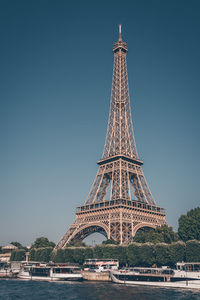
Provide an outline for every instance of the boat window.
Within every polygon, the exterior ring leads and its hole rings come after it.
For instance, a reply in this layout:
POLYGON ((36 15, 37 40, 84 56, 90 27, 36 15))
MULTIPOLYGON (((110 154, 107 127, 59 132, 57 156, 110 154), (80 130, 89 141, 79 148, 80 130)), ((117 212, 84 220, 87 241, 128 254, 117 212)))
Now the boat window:
POLYGON ((69 273, 69 269, 65 268, 54 268, 53 271, 53 273, 59 274, 62 273, 62 274, 65 273, 69 273))
POLYGON ((169 274, 170 275, 174 273, 173 270, 169 269, 165 269, 167 270, 163 270, 162 273, 163 274, 169 274))
POLYGON ((194 270, 195 272, 199 272, 200 270, 200 264, 194 264, 194 270))
POLYGON ((39 276, 46 277, 50 276, 50 268, 31 268, 30 272, 31 276, 39 276))

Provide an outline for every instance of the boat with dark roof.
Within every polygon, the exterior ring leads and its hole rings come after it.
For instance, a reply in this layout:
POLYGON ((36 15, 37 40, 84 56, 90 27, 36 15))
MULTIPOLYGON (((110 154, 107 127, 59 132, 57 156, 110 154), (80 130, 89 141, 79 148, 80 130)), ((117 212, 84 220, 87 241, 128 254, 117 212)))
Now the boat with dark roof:
POLYGON ((119 270, 115 270, 110 272, 111 278, 113 282, 118 283, 129 285, 142 285, 162 287, 183 288, 200 289, 200 263, 177 263, 176 270, 167 267, 155 268, 144 268, 140 267, 126 268, 119 270))
POLYGON ((18 278, 26 280, 51 281, 79 281, 83 279, 80 267, 76 264, 64 263, 44 263, 34 262, 32 263, 28 263, 23 265, 19 273, 18 278))

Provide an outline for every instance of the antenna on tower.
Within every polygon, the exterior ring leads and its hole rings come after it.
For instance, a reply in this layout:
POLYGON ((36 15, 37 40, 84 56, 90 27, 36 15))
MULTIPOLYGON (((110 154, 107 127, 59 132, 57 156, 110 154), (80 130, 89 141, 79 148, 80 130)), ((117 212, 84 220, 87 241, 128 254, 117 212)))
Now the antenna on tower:
POLYGON ((121 24, 119 24, 119 41, 123 40, 122 39, 121 32, 121 24))

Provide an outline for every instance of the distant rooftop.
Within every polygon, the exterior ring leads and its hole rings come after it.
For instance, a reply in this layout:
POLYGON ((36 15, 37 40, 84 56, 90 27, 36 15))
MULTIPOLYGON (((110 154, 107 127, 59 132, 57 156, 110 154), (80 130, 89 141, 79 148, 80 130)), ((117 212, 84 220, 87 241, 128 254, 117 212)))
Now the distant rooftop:
POLYGON ((11 244, 10 245, 4 246, 3 245, 2 250, 15 250, 19 248, 11 244))

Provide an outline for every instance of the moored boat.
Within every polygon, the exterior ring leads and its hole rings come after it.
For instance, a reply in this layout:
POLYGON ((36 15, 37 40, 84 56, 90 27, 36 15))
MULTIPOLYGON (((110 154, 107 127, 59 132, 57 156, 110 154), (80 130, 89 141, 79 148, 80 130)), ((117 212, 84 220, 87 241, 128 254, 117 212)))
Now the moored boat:
POLYGON ((12 263, 4 262, 0 262, 0 278, 16 278, 18 273, 19 273, 20 267, 19 265, 18 268, 17 268, 15 263, 11 262, 12 263))
POLYGON ((6 262, 0 262, 0 278, 8 278, 12 277, 12 272, 10 266, 10 264, 6 262))
POLYGON ((200 263, 177 263, 176 270, 171 269, 167 267, 157 268, 144 268, 140 267, 126 268, 120 270, 110 271, 112 282, 119 283, 129 285, 144 285, 161 287, 182 288, 191 288, 200 289, 200 263))
POLYGON ((23 265, 21 270, 19 273, 18 278, 28 280, 50 281, 67 281, 65 280, 73 281, 82 280, 82 276, 80 267, 79 266, 75 264, 63 263, 42 263, 35 262, 31 263, 28 263, 23 265))

